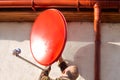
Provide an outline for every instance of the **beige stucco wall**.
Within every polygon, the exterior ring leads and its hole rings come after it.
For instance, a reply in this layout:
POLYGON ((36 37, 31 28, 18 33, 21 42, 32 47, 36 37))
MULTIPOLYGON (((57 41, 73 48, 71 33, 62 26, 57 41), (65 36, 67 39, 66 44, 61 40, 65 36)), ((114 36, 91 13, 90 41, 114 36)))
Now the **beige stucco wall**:
MULTIPOLYGON (((12 50, 16 48, 21 48, 22 52, 20 55, 29 60, 42 67, 44 67, 36 63, 31 54, 30 49, 29 39, 31 27, 32 27, 32 22, 1 22, 0 25, 0 80, 38 80, 41 70, 31 65, 16 57, 12 55, 12 50)), ((68 31, 67 33, 68 37, 67 42, 65 48, 63 52, 63 56, 67 62, 68 61, 70 64, 74 64, 78 66, 79 68, 80 75, 78 79, 79 80, 94 80, 94 40, 93 23, 87 22, 69 22, 67 26, 68 31)), ((120 70, 119 66, 120 66, 120 41, 120 23, 102 23, 101 26, 102 39, 101 50, 101 80, 119 80, 120 70)), ((60 75, 60 71, 57 65, 57 63, 54 63, 52 67, 52 72, 51 70, 50 76, 54 78, 59 76, 60 75)))

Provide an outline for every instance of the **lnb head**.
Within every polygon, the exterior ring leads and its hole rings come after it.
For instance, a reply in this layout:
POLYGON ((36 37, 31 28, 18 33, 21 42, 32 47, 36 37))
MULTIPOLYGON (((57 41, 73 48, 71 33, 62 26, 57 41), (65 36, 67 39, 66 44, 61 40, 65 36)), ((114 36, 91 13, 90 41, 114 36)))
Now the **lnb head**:
POLYGON ((21 49, 19 48, 13 50, 13 55, 15 55, 17 56, 21 53, 21 49))

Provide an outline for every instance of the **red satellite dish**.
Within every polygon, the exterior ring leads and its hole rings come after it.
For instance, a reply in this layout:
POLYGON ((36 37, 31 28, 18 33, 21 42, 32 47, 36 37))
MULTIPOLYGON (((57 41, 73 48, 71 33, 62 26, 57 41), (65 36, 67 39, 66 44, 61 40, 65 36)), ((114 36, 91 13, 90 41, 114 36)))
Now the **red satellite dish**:
POLYGON ((30 39, 30 46, 32 54, 35 60, 40 64, 46 66, 51 65, 53 63, 60 57, 65 45, 66 41, 66 21, 64 17, 61 12, 55 9, 49 9, 47 10, 46 10, 40 13, 40 14, 35 21, 32 28, 30 39))

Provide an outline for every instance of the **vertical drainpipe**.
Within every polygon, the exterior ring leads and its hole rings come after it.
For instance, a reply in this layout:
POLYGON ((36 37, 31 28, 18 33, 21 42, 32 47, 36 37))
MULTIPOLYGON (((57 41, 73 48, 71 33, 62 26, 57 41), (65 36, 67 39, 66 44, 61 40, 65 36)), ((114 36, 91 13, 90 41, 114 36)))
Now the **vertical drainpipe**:
POLYGON ((101 49, 100 51, 101 41, 101 37, 100 30, 101 16, 101 9, 99 3, 96 3, 94 6, 94 26, 95 40, 95 70, 94 75, 95 73, 95 79, 93 80, 100 80, 100 55, 101 57, 100 53, 101 49))

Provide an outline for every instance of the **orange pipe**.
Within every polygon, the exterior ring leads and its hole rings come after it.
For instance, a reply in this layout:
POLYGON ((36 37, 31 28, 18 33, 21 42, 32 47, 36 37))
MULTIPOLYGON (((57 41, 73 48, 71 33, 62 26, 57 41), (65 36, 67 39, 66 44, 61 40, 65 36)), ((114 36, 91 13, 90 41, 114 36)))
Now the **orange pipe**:
POLYGON ((119 4, 120 6, 120 0, 113 0, 115 1, 111 0, 113 1, 109 0, 79 0, 80 7, 81 6, 83 6, 88 8, 92 8, 95 4, 96 3, 100 3, 98 4, 102 7, 100 8, 120 8, 119 4))
POLYGON ((33 5, 35 8, 39 8, 43 7, 41 8, 45 7, 44 8, 48 7, 61 8, 77 8, 75 7, 80 8, 92 8, 96 2, 100 4, 101 6, 101 8, 120 8, 120 0, 113 0, 115 1, 111 0, 113 1, 109 0, 101 0, 103 1, 99 0, 53 0, 55 1, 51 0, 3 0, 1 1, 0 2, 0 8, 22 8, 20 7, 25 8, 31 8, 33 5))
POLYGON ((26 8, 30 8, 32 4, 32 1, 30 0, 4 0, 0 1, 0 8, 23 8, 21 7, 26 8))
POLYGON ((35 5, 36 7, 45 6, 53 6, 58 7, 56 6, 61 7, 66 7, 64 8, 69 7, 74 8, 78 6, 78 0, 53 0, 55 1, 51 0, 46 0, 48 1, 42 0, 34 0, 35 5))
POLYGON ((32 8, 30 7, 34 5, 34 7, 39 7, 37 8, 44 7, 48 7, 52 6, 57 7, 61 6, 62 8, 62 6, 66 8, 67 7, 71 7, 72 8, 77 6, 78 4, 78 0, 53 0, 55 1, 51 0, 2 0, 4 1, 0 1, 0 8, 19 8, 23 7, 28 8, 32 8))
POLYGON ((95 80, 100 80, 100 63, 101 55, 100 54, 101 50, 100 46, 101 48, 101 37, 100 30, 101 16, 101 9, 99 4, 97 2, 94 6, 94 25, 95 39, 95 74, 94 72, 95 76, 95 80))

